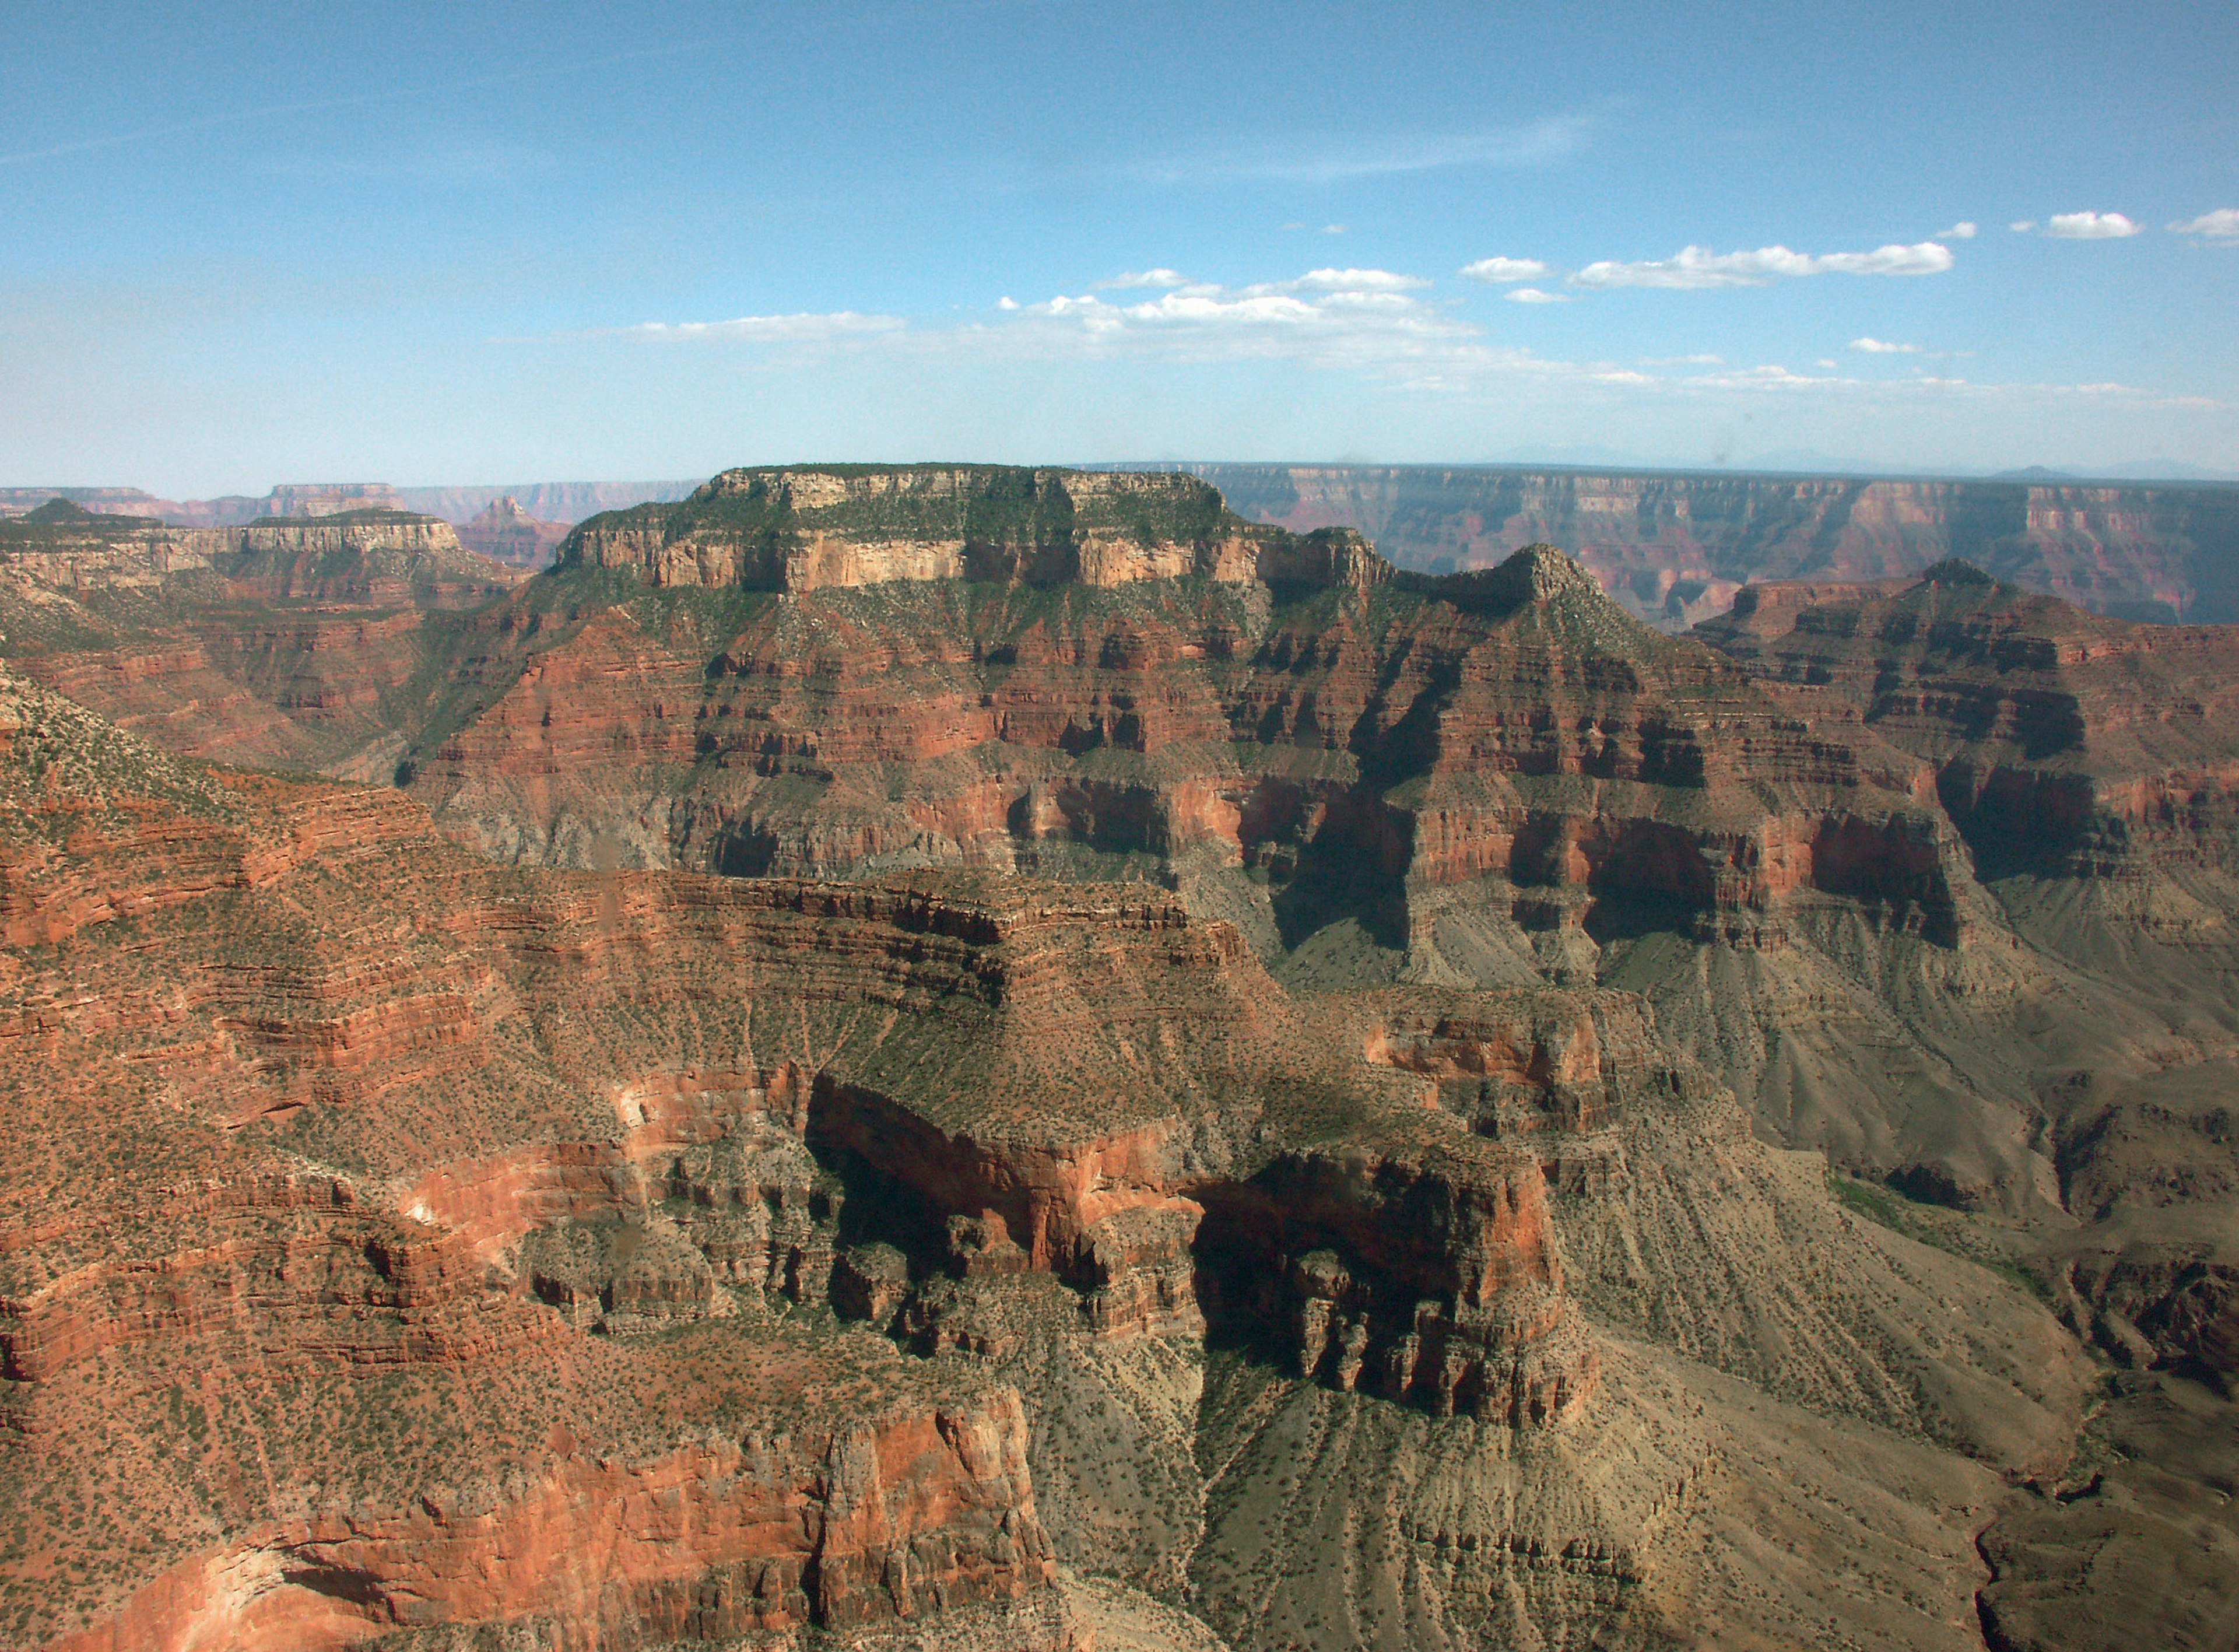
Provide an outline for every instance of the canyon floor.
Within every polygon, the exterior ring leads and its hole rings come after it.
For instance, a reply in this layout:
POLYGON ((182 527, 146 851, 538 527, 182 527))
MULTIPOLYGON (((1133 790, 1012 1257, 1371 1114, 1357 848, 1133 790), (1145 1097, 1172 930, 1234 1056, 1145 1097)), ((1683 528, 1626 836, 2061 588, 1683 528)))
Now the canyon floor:
POLYGON ((1913 576, 1757 585, 1687 636, 1654 631, 1548 548, 1445 576, 1398 571, 1356 533, 1248 523, 1191 476, 920 466, 727 471, 688 498, 592 517, 534 578, 477 558, 440 522, 392 510, 196 530, 51 509, 0 524, 0 1642, 56 1649, 1186 1648, 2220 1647, 2239 1635, 2239 997, 2237 635, 2097 616, 1950 562, 1913 576))

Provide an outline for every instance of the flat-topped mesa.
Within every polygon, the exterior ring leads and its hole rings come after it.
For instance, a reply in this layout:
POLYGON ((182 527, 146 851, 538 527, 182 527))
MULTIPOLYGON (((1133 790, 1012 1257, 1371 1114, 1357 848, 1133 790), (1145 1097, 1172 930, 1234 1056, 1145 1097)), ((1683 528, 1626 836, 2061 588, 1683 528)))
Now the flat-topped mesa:
POLYGON ((897 581, 973 580, 1007 583, 1118 585, 1196 575, 1227 583, 1365 587, 1388 577, 1392 569, 1356 531, 1339 529, 1301 535, 1248 522, 1227 510, 1216 489, 1180 472, 1090 472, 1043 468, 929 465, 741 468, 721 473, 678 505, 648 504, 596 516, 581 524, 560 548, 561 564, 630 569, 654 585, 737 586, 794 592, 897 581))
POLYGON ((269 514, 277 516, 322 517, 365 510, 402 511, 404 502, 393 485, 382 483, 278 484, 268 497, 269 514))
POLYGON ((237 529, 214 530, 227 546, 216 563, 241 590, 266 598, 382 599, 449 590, 469 601, 502 590, 516 575, 462 545, 452 525, 439 518, 389 508, 365 508, 302 516, 267 516, 237 529))
POLYGON ((444 594, 455 600, 478 600, 504 588, 512 577, 505 569, 463 548, 450 524, 438 518, 382 507, 265 517, 243 526, 178 529, 140 516, 102 515, 59 497, 19 517, 0 521, 0 574, 65 591, 154 587, 171 575, 213 568, 230 579, 236 595, 279 599, 355 600, 444 594))
POLYGON ((23 515, 0 521, 0 575, 63 590, 150 586, 174 572, 209 567, 211 556, 228 548, 227 536, 209 530, 172 529, 141 515, 110 515, 89 510, 70 500, 56 497, 23 515))

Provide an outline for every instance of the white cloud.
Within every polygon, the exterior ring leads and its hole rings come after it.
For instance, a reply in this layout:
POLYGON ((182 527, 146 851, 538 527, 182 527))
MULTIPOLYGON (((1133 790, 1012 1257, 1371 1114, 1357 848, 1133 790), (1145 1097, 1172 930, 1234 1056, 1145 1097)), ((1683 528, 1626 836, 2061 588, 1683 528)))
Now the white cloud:
POLYGON ((1724 366, 1724 358, 1717 354, 1699 353, 1669 357, 1655 358, 1641 358, 1638 364, 1644 367, 1684 366, 1724 366))
POLYGON ((2010 222, 2009 229, 2015 233, 2027 233, 2037 228, 2036 221, 2032 219, 2025 219, 2010 222))
POLYGON ((1312 290, 1337 292, 1399 291, 1419 290, 1432 284, 1425 278, 1374 269, 1348 269, 1321 268, 1311 271, 1292 282, 1270 290, 1312 290))
POLYGON ((1020 307, 1015 299, 1007 295, 998 298, 996 308, 1001 310, 1015 310, 1020 307))
POLYGON ((1413 295, 1430 283, 1421 277, 1383 270, 1323 268, 1291 279, 1232 287, 1203 283, 1184 284, 1139 303, 1114 303, 1091 294, 1059 296, 1022 308, 1021 316, 1048 343, 1071 339, 1108 349, 1153 343, 1202 358, 1278 354, 1354 356, 1416 350, 1433 341, 1458 339, 1474 331, 1413 295))
POLYGON ((1837 379, 1800 375, 1780 364, 1764 364, 1751 368, 1692 376, 1684 381, 1688 384, 1707 388, 1748 390, 1814 388, 1850 382, 1837 379))
POLYGON ((752 316, 716 322, 647 323, 621 331, 650 339, 729 339, 763 342, 814 342, 850 335, 886 333, 901 330, 907 325, 902 317, 843 310, 834 312, 807 312, 767 316, 752 316))
POLYGON ((1342 223, 1332 223, 1323 225, 1320 232, 1328 235, 1340 235, 1346 232, 1347 226, 1342 223))
POLYGON ((1571 295, 1552 293, 1533 287, 1522 287, 1511 290, 1502 295, 1507 301, 1532 304, 1548 304, 1571 302, 1571 295))
POLYGON ((1932 238, 1938 241, 1952 239, 1973 239, 1978 231, 1978 225, 1972 221, 1960 221, 1937 233, 1932 238))
POLYGON ((2119 212, 2096 213, 2090 210, 2054 215, 2046 223, 2046 233, 2052 237, 2076 239, 2123 238, 2138 234, 2143 227, 2119 212))
POLYGON ((1818 358, 1815 363, 1816 366, 1824 370, 1832 371, 1838 368, 1838 363, 1836 360, 1830 358, 1818 358))
POLYGON ((2200 236, 2213 240, 2239 240, 2239 208, 2227 208, 2209 211, 2190 221, 2169 224, 2169 228, 2175 232, 2200 236))
POLYGON ((1170 268, 1158 267, 1146 270, 1126 272, 1100 285, 1105 290, 1150 288, 1168 289, 1189 285, 1188 278, 1170 268))
POLYGON ((1721 255, 1692 244, 1671 259, 1638 262, 1599 261, 1586 265, 1570 278, 1572 284, 1596 290, 1628 287, 1689 290, 1763 285, 1774 279, 1826 274, 1913 276, 1939 273, 1953 268, 1952 255, 1941 243, 1932 241, 1910 245, 1891 243, 1868 252, 1806 255, 1779 246, 1721 255))
POLYGON ((1867 336, 1861 336, 1850 342, 1848 348, 1853 351, 1871 354, 1919 354, 1921 347, 1917 344, 1887 342, 1867 336))
POLYGON ((1550 266, 1539 260, 1513 258, 1503 256, 1495 256, 1477 260, 1463 267, 1458 273, 1465 278, 1486 283, 1508 283, 1541 279, 1551 274, 1550 266))

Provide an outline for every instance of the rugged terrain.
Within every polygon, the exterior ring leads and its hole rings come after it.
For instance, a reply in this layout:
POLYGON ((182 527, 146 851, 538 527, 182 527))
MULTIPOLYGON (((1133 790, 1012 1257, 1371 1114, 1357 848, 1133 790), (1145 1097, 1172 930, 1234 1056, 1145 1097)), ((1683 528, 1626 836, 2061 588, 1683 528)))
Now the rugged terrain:
POLYGON ((1193 466, 1245 515, 1302 530, 1332 525, 1359 530, 1404 567, 1440 571, 1491 566, 1526 543, 1551 543, 1580 560, 1632 614, 1663 626, 1680 627, 1723 610, 1741 585, 1753 581, 1876 579, 1909 574, 1950 558, 1964 558, 2008 580, 2096 610, 2140 620, 2239 622, 2239 484, 1889 478, 1487 467, 1222 465, 1193 466))
POLYGON ((313 518, 269 518, 234 528, 176 529, 55 502, 0 525, 0 648, 40 679, 177 751, 241 763, 315 769, 388 779, 402 746, 402 728, 429 690, 414 686, 440 667, 429 640, 521 576, 464 549, 447 523, 407 513, 365 510, 313 518))
POLYGON ((2050 1646, 2229 1637, 2235 1298, 2229 636, 2103 618, 1952 564, 1913 579, 1754 588, 1697 637, 1659 636, 1551 549, 1444 578, 1395 570, 1355 535, 1254 525, 1192 478, 927 465, 726 472, 687 500, 588 520, 537 578, 473 590, 432 538, 157 566, 168 541, 63 519, 9 565, 9 695, 5 986, 16 1007, 12 1250, 0 1295, 18 1501, 0 1622, 34 1643, 340 1645, 452 1646, 475 1623, 541 1647, 924 1631, 1022 1645, 2050 1646), (204 649, 211 691, 143 705, 123 689, 156 636, 242 637, 247 616, 362 629, 348 661, 293 641, 204 649), (206 768, 170 752, 251 760, 261 705, 285 754, 402 789, 206 768), (332 672, 336 715, 269 686, 310 658, 332 672))
POLYGON ((864 885, 508 870, 468 856, 397 793, 184 768, 59 698, 11 680, 8 695, 10 1104, 16 1106, 5 1309, 11 1631, 67 1646, 329 1645, 485 1622, 604 1644, 854 1627, 1065 1591, 1059 1562, 1176 1597, 1241 1645, 1466 1639, 1522 1610, 1556 1643, 1663 1644, 1679 1601, 1779 1634, 1830 1615, 1862 1643, 1891 1625, 1923 1644, 1968 1643, 1977 1568, 1966 1536, 2008 1473, 2057 1471, 2087 1380, 2050 1314, 1989 1275, 1846 1216, 1812 1168, 1753 1142, 1724 1091, 1661 1056, 1638 999, 1550 988, 1491 996, 1405 989, 1308 1007, 1282 991, 1227 926, 1201 924, 1157 890, 923 876, 864 885), (1845 1482, 1837 1504, 1897 1495, 1917 1529, 1842 1580, 1728 1573, 1709 1525, 1849 1542, 1850 1527, 1790 1484, 1786 1454, 1845 1482), (1332 1453, 1401 1495, 1369 1523, 1287 1492, 1332 1453), (1787 1277, 1771 1297, 1662 1279, 1673 1244, 1787 1277), (1289 1580, 1353 1555, 1319 1592, 1289 1580))

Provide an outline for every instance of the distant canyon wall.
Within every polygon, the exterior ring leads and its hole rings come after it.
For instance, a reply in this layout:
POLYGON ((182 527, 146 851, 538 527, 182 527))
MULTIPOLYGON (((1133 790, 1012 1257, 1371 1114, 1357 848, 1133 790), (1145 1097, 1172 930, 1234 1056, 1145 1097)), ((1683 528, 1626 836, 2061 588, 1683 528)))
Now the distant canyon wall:
POLYGON ((238 526, 270 516, 319 516, 365 508, 397 509, 442 518, 460 526, 508 496, 532 518, 568 525, 597 513, 643 503, 680 501, 700 484, 696 480, 638 482, 567 482, 452 487, 396 487, 385 483, 280 484, 266 496, 228 496, 200 500, 170 500, 130 487, 0 487, 0 518, 22 515, 58 496, 101 514, 143 516, 184 527, 238 526))
POLYGON ((1494 467, 1194 464, 1185 468, 1216 485, 1237 513, 1299 531, 1327 525, 1356 528, 1400 567, 1432 572, 1490 567, 1526 543, 1551 543, 1578 556, 1635 616, 1675 629, 1726 610, 1737 586, 1756 579, 1872 580, 1916 573, 1949 557, 1960 556, 2005 579, 2115 616, 2149 621, 2239 622, 2239 485, 1859 478, 1494 467))

